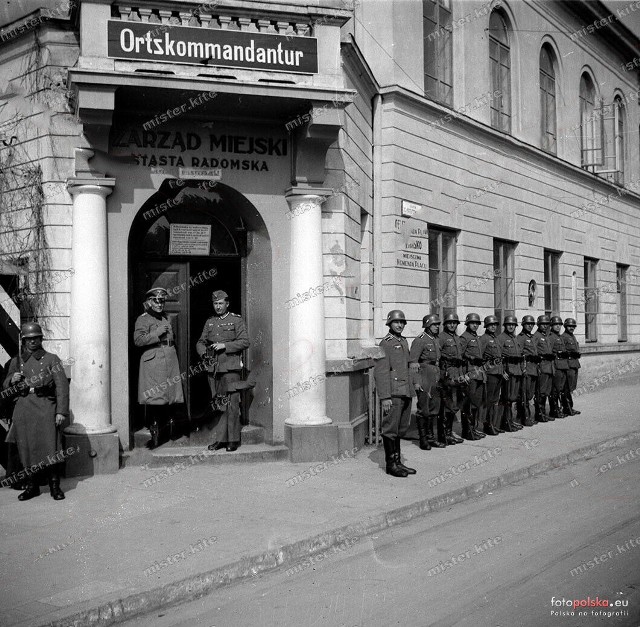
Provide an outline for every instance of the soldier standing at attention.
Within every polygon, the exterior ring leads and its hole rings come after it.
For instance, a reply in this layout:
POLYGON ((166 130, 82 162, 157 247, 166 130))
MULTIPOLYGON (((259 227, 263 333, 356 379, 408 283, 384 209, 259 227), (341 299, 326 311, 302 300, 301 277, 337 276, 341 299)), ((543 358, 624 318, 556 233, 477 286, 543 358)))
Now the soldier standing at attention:
POLYGON ((242 351, 250 346, 246 326, 240 315, 228 312, 229 298, 226 292, 219 290, 213 292, 212 298, 215 315, 206 321, 196 349, 200 356, 206 355, 211 358, 207 366, 208 376, 214 410, 221 414, 214 431, 214 443, 208 446, 209 450, 217 450, 226 444, 226 450, 230 452, 235 451, 240 445, 240 398, 239 387, 241 383, 242 359, 242 351))
POLYGON ((525 315, 522 319, 522 332, 516 337, 523 356, 524 368, 521 391, 518 403, 518 418, 521 424, 525 426, 533 426, 537 420, 532 414, 530 405, 536 394, 538 374, 538 365, 541 360, 537 352, 536 343, 532 334, 535 321, 531 315, 525 315))
POLYGON ((484 432, 488 435, 495 436, 505 431, 500 426, 500 414, 498 410, 499 397, 504 374, 502 360, 502 352, 497 340, 496 333, 498 325, 497 316, 491 315, 484 318, 485 333, 480 338, 480 346, 487 378, 486 389, 486 405, 484 419, 484 432))
MULTIPOLYGON (((446 314, 444 321, 445 332, 439 337, 441 353, 441 376, 443 392, 443 401, 440 412, 445 435, 444 440, 446 444, 454 445, 465 441, 453 433, 453 423, 457 412, 462 404, 464 381, 462 350, 460 340, 455 331, 459 323, 458 314, 446 314)), ((439 432, 442 432, 439 425, 439 432)))
POLYGON ((552 392, 550 398, 550 416, 554 418, 565 418, 562 407, 565 405, 564 398, 564 393, 566 382, 566 374, 569 369, 565 351, 565 345, 560 332, 563 322, 561 316, 553 316, 551 319, 551 332, 549 336, 549 340, 554 356, 554 371, 552 383, 552 392))
POLYGON ((429 450, 433 447, 443 449, 446 445, 436 440, 434 433, 434 426, 440 411, 441 398, 439 385, 440 377, 440 350, 438 340, 440 329, 440 319, 438 315, 433 314, 423 317, 423 327, 425 331, 412 342, 410 353, 410 366, 418 399, 417 425, 420 438, 420 449, 429 450))
POLYGON ((546 315, 540 315, 537 320, 538 329, 533 336, 537 352, 540 359, 535 402, 535 406, 536 414, 535 418, 537 422, 544 422, 553 421, 556 419, 546 414, 546 402, 552 391, 553 367, 553 363, 555 357, 549 336, 550 330, 550 318, 546 315))
POLYGON ((502 429, 508 432, 512 432, 524 428, 513 419, 513 403, 517 402, 519 398, 523 372, 522 367, 522 352, 518 344, 515 334, 515 329, 518 324, 515 316, 507 315, 503 321, 504 331, 496 338, 501 349, 504 369, 500 404, 503 410, 502 421, 502 429))
POLYGON ((414 393, 409 366, 409 349, 407 341, 401 334, 407 324, 404 314, 401 310, 393 310, 388 313, 386 324, 389 328, 389 332, 381 341, 379 345, 383 350, 384 356, 376 360, 374 366, 374 374, 377 391, 382 405, 382 422, 381 429, 385 455, 386 473, 396 477, 406 477, 410 474, 416 474, 416 470, 403 465, 401 460, 400 440, 410 426, 411 398, 414 393))
MULTIPOLYGON (((69 415, 69 384, 60 359, 42 348, 43 333, 39 324, 30 322, 22 325, 21 331, 22 343, 19 354, 10 361, 3 387, 7 389, 13 386, 18 394, 12 414, 14 437, 23 469, 46 468, 43 472, 48 474, 50 493, 54 500, 61 500, 65 498, 60 486, 59 463, 50 460, 57 460, 62 450, 59 428, 69 415)), ((25 482, 26 488, 18 497, 21 502, 40 495, 38 471, 29 475, 25 482)))
POLYGON ((478 430, 479 422, 481 418, 482 411, 486 404, 486 375, 484 371, 482 353, 477 332, 480 325, 480 316, 476 313, 471 313, 466 316, 465 323, 466 329, 460 337, 462 356, 466 363, 465 371, 468 382, 461 414, 462 420, 462 438, 470 440, 476 440, 486 437, 484 433, 478 430))
POLYGON ((568 369, 566 373, 565 398, 565 414, 570 415, 577 415, 582 412, 573 409, 573 403, 572 394, 577 387, 578 373, 580 366, 579 357, 580 359, 579 345, 574 335, 574 331, 577 325, 575 319, 571 318, 567 318, 564 323, 565 331, 562 335, 568 360, 568 369))
POLYGON ((163 430, 168 427, 168 438, 174 437, 175 419, 168 414, 173 405, 184 403, 182 380, 175 344, 172 326, 164 310, 168 293, 166 289, 158 287, 147 290, 144 304, 145 312, 137 318, 134 330, 134 345, 144 349, 140 359, 138 394, 138 403, 145 406, 145 422, 149 429, 151 437, 150 448, 156 448, 163 439, 163 430), (177 376, 178 382, 173 382, 177 376))

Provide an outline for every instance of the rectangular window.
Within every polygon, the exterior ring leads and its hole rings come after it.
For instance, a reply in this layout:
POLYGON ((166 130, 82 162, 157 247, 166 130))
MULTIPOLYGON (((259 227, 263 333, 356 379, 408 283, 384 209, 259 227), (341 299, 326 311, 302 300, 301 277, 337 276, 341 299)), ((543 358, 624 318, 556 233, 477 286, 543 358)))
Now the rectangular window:
POLYGON ((560 310, 559 295, 559 267, 560 253, 554 252, 544 249, 544 280, 543 284, 544 292, 544 304, 545 314, 549 316, 553 314, 559 314, 560 310))
POLYGON ((491 126, 506 133, 511 133, 510 70, 510 54, 509 49, 499 42, 491 38, 489 42, 491 73, 491 84, 494 92, 497 90, 501 92, 500 96, 491 100, 491 126))
POLYGON ((427 97, 448 106, 453 106, 452 71, 453 66, 452 45, 452 22, 450 0, 423 0, 424 61, 424 90, 427 97))
POLYGON ((617 310, 618 332, 618 341, 623 342, 627 341, 627 275, 628 266, 618 264, 616 268, 617 278, 617 310))
POLYGON ((556 109, 555 86, 555 79, 544 72, 540 70, 541 115, 542 133, 542 149, 556 155, 556 109))
POLYGON ((429 239, 429 274, 430 296, 430 313, 437 314, 442 318, 448 313, 455 313, 457 301, 456 286, 456 236, 454 232, 428 227, 429 239))
POLYGON ((514 315, 515 311, 515 293, 514 266, 515 244, 499 240, 494 240, 494 302, 495 314, 501 326, 505 315, 514 315))
POLYGON ((598 303, 598 296, 596 284, 596 278, 597 260, 584 257, 584 289, 585 311, 585 338, 587 342, 597 342, 597 325, 598 303))

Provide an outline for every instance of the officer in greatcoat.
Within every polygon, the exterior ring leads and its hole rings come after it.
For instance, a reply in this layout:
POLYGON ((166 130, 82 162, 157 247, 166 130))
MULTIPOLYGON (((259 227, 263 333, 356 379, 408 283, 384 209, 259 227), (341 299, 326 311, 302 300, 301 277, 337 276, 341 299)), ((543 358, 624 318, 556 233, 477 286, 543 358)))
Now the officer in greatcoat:
POLYGON ((214 441, 208 448, 215 451, 226 445, 226 450, 230 452, 235 451, 240 445, 241 434, 240 413, 240 388, 245 387, 241 379, 241 372, 243 367, 242 352, 250 346, 246 325, 240 315, 229 312, 229 298, 227 293, 221 290, 213 291, 212 298, 215 315, 206 321, 196 348, 199 355, 207 358, 207 370, 214 411, 219 415, 219 420, 214 430, 214 441))
POLYGON ((448 445, 454 445, 465 441, 453 433, 453 425, 456 414, 462 405, 465 383, 463 368, 462 350, 460 340, 456 333, 459 319, 456 313, 444 315, 444 331, 439 338, 441 353, 441 377, 443 392, 443 401, 441 406, 440 415, 444 433, 444 443, 448 445))
POLYGON ((573 408, 573 401, 572 394, 577 387, 578 371, 581 368, 579 359, 581 355, 579 351, 579 344, 574 335, 574 331, 577 325, 575 319, 571 318, 567 318, 564 322, 565 332, 561 335, 565 345, 565 352, 567 356, 568 369, 566 372, 565 399, 565 414, 570 415, 576 415, 582 413, 573 408))
POLYGON ((531 408, 531 402, 534 398, 536 394, 539 364, 541 359, 538 355, 536 345, 536 341, 533 336, 533 328, 535 324, 535 319, 530 315, 525 315, 522 319, 522 332, 516 337, 522 353, 523 363, 523 376, 520 395, 518 402, 518 418, 521 424, 525 426, 533 426, 536 422, 535 415, 532 415, 531 408))
POLYGON ((461 334, 460 339, 463 359, 465 363, 464 369, 467 380, 466 392, 461 412, 462 422, 462 438, 470 440, 479 440, 487 435, 479 430, 480 421, 486 404, 486 376, 483 366, 483 359, 477 331, 480 325, 480 316, 476 313, 469 313, 466 317, 465 322, 466 330, 461 334))
POLYGON ((515 316, 506 315, 503 322, 504 331, 496 338, 501 348, 504 371, 500 402, 502 409, 502 429, 508 432, 512 432, 522 429, 522 425, 517 423, 513 417, 513 404, 518 401, 520 393, 523 375, 522 352, 515 336, 515 329, 518 324, 515 316))
POLYGON ((138 402, 145 407, 145 422, 150 431, 151 437, 150 448, 156 448, 163 439, 164 432, 168 430, 168 437, 173 438, 176 430, 177 416, 173 413, 177 404, 184 403, 183 382, 187 372, 181 373, 178 360, 172 326, 164 309, 168 293, 166 289, 157 287, 147 291, 144 303, 145 312, 136 319, 134 331, 134 344, 144 349, 140 359, 138 393, 138 402))
POLYGON ((486 435, 496 436, 505 431, 500 427, 499 401, 500 397, 500 391, 504 375, 502 360, 502 350, 497 340, 496 333, 498 325, 497 316, 491 315, 484 318, 483 325, 486 331, 480 338, 479 342, 483 361, 483 369, 486 374, 486 405, 484 413, 484 431, 486 435))
POLYGON ((553 369, 553 364, 555 357, 549 335, 550 331, 550 318, 546 315, 542 315, 537 318, 537 329, 533 336, 536 345, 536 349, 540 359, 535 402, 536 414, 535 418, 537 422, 544 422, 553 421, 556 419, 549 416, 546 411, 546 403, 552 391, 553 369))
POLYGON ((401 460, 400 440, 409 427, 411 414, 411 398, 414 394, 413 376, 409 367, 410 352, 406 338, 401 335, 407 323, 404 314, 401 310, 393 310, 388 313, 386 324, 389 328, 389 332, 381 341, 379 345, 385 354, 374 362, 374 373, 376 388, 382 407, 382 421, 381 428, 386 464, 386 473, 396 477, 406 477, 410 474, 416 474, 415 470, 404 465, 401 460))
POLYGON ((410 350, 410 368, 414 378, 414 387, 418 397, 417 410, 417 424, 420 440, 420 449, 429 451, 432 447, 443 449, 446 445, 438 441, 434 434, 435 424, 440 411, 441 396, 440 385, 440 351, 438 339, 440 331, 440 318, 436 313, 423 317, 423 327, 425 331, 412 342, 410 350))
POLYGON ((59 428, 69 416, 69 385, 60 358, 42 348, 43 336, 41 326, 33 321, 22 325, 21 330, 22 344, 19 354, 11 359, 3 384, 3 389, 16 397, 12 415, 12 436, 17 445, 19 457, 27 477, 25 481, 26 489, 17 498, 22 501, 28 500, 40 494, 38 475, 45 472, 48 476, 50 493, 54 500, 61 500, 65 498, 60 486, 59 464, 63 457, 59 428))

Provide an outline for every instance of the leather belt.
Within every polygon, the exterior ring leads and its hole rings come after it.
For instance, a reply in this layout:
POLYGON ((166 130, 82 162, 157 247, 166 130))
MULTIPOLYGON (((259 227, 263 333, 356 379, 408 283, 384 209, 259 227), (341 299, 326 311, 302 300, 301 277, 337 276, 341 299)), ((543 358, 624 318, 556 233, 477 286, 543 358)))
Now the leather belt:
POLYGON ((425 364, 429 365, 438 366, 438 362, 436 361, 428 361, 424 360, 426 361, 422 361, 418 362, 421 364, 425 364))
POLYGON ((160 346, 164 346, 171 347, 175 345, 175 342, 172 340, 163 340, 165 341, 160 341, 156 344, 150 346, 149 348, 152 348, 160 346))
POLYGON ((467 361, 470 365, 483 365, 484 361, 483 359, 479 358, 468 358, 467 361))

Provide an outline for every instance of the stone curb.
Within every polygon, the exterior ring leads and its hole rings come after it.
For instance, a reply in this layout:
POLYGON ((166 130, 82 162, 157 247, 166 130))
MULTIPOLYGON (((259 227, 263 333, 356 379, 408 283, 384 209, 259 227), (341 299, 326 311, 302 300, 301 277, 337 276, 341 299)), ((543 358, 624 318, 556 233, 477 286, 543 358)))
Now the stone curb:
POLYGON ((617 448, 630 440, 640 438, 640 430, 582 447, 546 460, 493 477, 447 493, 372 516, 364 520, 286 545, 278 549, 246 557, 204 573, 194 575, 152 590, 141 592, 82 611, 61 619, 40 623, 40 627, 66 627, 107 626, 169 606, 193 600, 205 595, 222 586, 248 579, 286 565, 293 566, 297 562, 342 543, 350 538, 366 536, 484 494, 510 484, 516 483, 554 469, 560 469, 572 463, 592 457, 608 449, 617 448))

